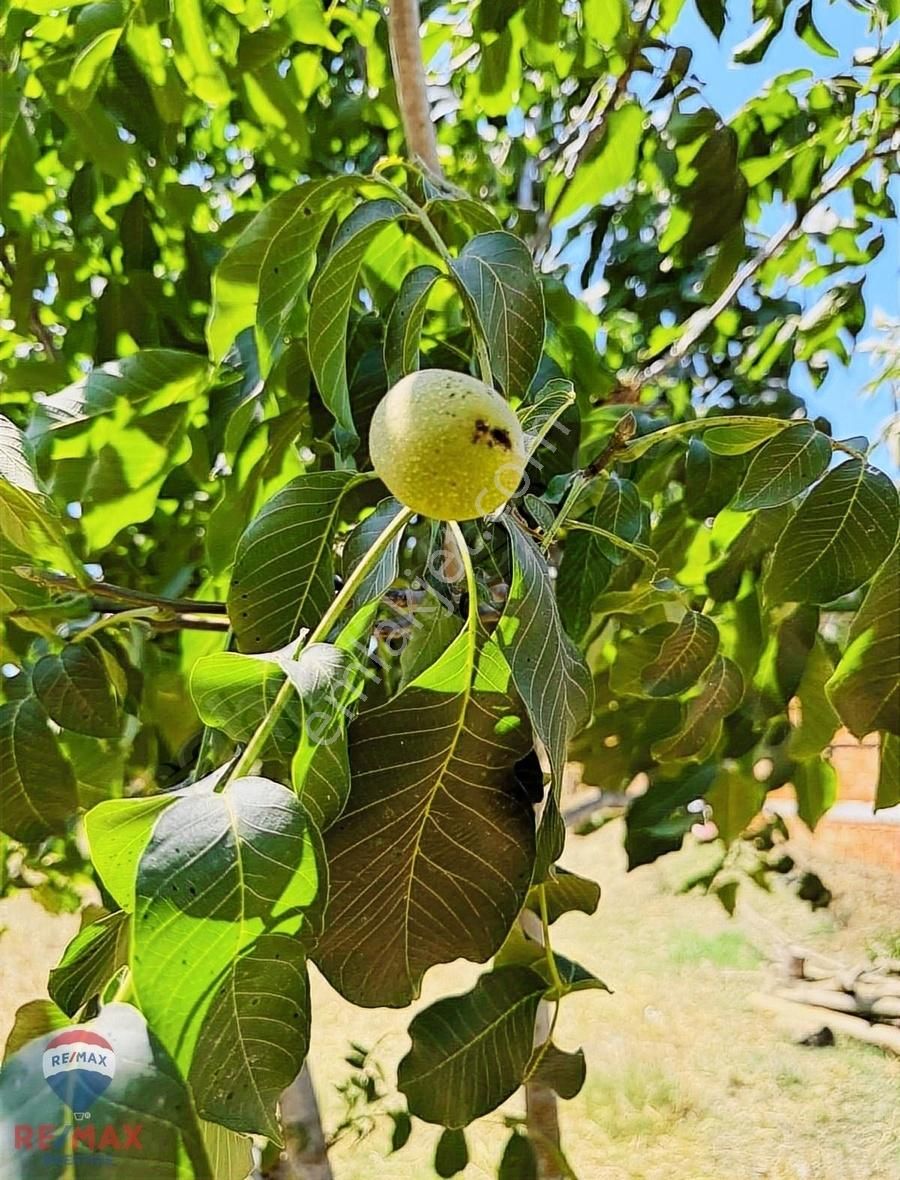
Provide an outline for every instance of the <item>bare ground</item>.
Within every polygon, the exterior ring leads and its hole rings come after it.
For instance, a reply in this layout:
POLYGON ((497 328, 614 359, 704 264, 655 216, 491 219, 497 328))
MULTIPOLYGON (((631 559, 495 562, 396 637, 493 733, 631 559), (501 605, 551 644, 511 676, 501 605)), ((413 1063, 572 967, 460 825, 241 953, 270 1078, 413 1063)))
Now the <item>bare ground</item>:
MULTIPOLYGON (((704 852, 696 848, 626 875, 619 823, 587 837, 569 839, 566 866, 599 879, 604 894, 596 916, 568 915, 554 927, 555 947, 600 974, 616 994, 584 993, 566 998, 556 1038, 563 1048, 584 1046, 589 1074, 582 1094, 562 1108, 565 1148, 579 1180, 900 1180, 900 1059, 840 1037, 835 1048, 811 1049, 793 1044, 789 1032, 749 1006, 749 997, 765 980, 764 953, 785 936, 852 963, 872 947, 888 948, 900 938, 900 876, 851 865, 816 865, 836 896, 830 912, 814 914, 782 886, 769 895, 747 886, 734 921, 728 919, 715 899, 675 893, 704 852)), ((315 1022, 311 1063, 327 1129, 338 1125, 344 1106, 336 1087, 353 1072, 343 1059, 352 1039, 372 1048, 389 1081, 408 1044, 404 1031, 410 1013, 354 1010, 316 976, 313 983, 315 1022)), ((51 917, 24 896, 0 902, 0 1033, 5 1038, 17 1005, 45 993, 45 975, 78 923, 71 916, 51 917)), ((332 1151, 336 1180, 428 1180, 436 1131, 417 1123, 407 1147, 387 1156, 390 1121, 382 1117, 362 1142, 343 1137, 332 1151)), ((494 1177, 506 1132, 501 1111, 470 1129, 468 1179, 494 1177)), ((469 986, 480 968, 457 962, 430 972, 421 1004, 469 986)), ((512 1099, 506 1111, 521 1114, 520 1099, 512 1099)))

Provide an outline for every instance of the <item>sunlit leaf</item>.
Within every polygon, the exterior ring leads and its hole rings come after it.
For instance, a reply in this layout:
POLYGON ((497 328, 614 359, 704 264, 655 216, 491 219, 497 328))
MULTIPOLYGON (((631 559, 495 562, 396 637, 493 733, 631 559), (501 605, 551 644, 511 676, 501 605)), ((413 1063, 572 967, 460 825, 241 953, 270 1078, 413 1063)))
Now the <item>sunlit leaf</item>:
POLYGON ((34 696, 27 696, 0 706, 0 821, 3 831, 19 840, 40 840, 52 833, 64 831, 68 822, 74 818, 78 805, 75 781, 71 766, 63 755, 44 708, 34 696))

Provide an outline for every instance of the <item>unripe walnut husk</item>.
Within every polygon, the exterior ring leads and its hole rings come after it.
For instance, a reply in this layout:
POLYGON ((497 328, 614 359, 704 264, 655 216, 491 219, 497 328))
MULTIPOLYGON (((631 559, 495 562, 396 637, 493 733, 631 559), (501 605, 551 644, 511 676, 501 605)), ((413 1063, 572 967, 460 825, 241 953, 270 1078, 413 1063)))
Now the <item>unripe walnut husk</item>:
POLYGON ((369 448, 375 472, 397 499, 420 515, 442 520, 468 520, 490 513, 505 503, 519 487, 526 463, 525 439, 519 421, 507 401, 483 382, 463 373, 431 368, 405 376, 390 389, 376 408, 370 427, 369 448))

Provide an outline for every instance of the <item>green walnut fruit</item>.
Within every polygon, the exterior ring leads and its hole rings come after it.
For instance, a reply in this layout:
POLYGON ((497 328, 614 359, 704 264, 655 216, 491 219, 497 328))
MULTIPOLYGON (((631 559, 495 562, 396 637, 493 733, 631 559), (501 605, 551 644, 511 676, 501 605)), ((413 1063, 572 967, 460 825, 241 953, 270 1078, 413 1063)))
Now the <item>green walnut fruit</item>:
POLYGON ((370 426, 369 449, 375 472, 396 498, 417 513, 440 520, 466 520, 485 515, 501 506, 514 494, 522 478, 526 460, 524 436, 515 413, 504 398, 473 376, 434 368, 409 374, 392 387, 377 406, 370 426))

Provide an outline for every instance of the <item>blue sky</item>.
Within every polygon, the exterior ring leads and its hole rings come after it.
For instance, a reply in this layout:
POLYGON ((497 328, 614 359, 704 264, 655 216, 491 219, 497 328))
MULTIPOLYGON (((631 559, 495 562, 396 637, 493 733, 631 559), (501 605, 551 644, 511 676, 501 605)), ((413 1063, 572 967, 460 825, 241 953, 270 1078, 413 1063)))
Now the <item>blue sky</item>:
MULTIPOLYGON (((838 74, 850 67, 855 49, 875 43, 865 15, 843 0, 830 4, 816 3, 814 11, 817 27, 839 54, 836 59, 817 54, 793 33, 791 14, 761 63, 749 66, 735 65, 731 60, 733 49, 747 38, 751 30, 749 1, 729 5, 736 16, 728 21, 719 44, 698 16, 695 4, 688 0, 671 36, 674 43, 688 45, 693 51, 692 71, 702 80, 708 101, 727 119, 774 75, 805 66, 820 76, 838 74)), ((836 363, 820 389, 816 392, 799 366, 794 371, 793 391, 807 398, 811 413, 828 416, 838 437, 865 434, 873 440, 894 409, 892 391, 884 385, 873 395, 862 397, 862 390, 876 375, 870 356, 858 346, 875 334, 873 324, 878 309, 895 320, 900 317, 900 235, 896 221, 884 226, 885 246, 879 257, 868 267, 864 292, 869 317, 847 368, 836 363)), ((808 307, 817 301, 825 288, 799 288, 795 296, 808 307)), ((787 218, 787 211, 772 210, 763 227, 772 231, 787 218)), ((891 463, 887 448, 882 445, 872 457, 883 467, 891 463)), ((900 203, 900 184, 894 189, 894 203, 900 203)))

